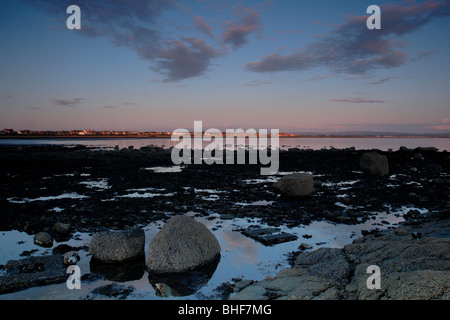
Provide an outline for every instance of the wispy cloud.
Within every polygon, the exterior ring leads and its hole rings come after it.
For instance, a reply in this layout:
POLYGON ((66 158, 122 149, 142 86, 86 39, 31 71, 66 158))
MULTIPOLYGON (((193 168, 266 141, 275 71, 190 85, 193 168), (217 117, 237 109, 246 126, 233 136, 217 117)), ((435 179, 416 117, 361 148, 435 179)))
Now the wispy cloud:
POLYGON ((321 76, 317 76, 309 78, 310 79, 297 80, 298 83, 312 82, 313 81, 322 80, 334 77, 339 77, 338 75, 332 74, 328 74, 330 75, 321 76))
MULTIPOLYGON (((419 3, 407 1, 400 4, 390 3, 382 6, 382 30, 368 30, 366 26, 367 16, 355 16, 348 18, 344 24, 337 26, 328 34, 322 37, 308 46, 288 55, 282 55, 275 53, 265 56, 258 62, 253 62, 246 65, 247 70, 255 72, 302 71, 313 68, 325 66, 331 68, 335 73, 363 74, 371 70, 382 68, 391 68, 401 66, 410 60, 408 54, 401 50, 405 45, 404 41, 399 41, 398 37, 417 31, 421 27, 440 17, 450 16, 450 1, 430 0, 419 3)), ((427 52, 417 55, 416 59, 431 54, 427 52)))
POLYGON ((199 31, 212 38, 214 38, 214 35, 212 31, 213 31, 214 27, 207 22, 203 17, 199 16, 194 16, 193 19, 193 23, 194 25, 199 31))
POLYGON ((377 85, 382 84, 388 81, 395 79, 398 79, 402 77, 396 76, 392 76, 390 77, 382 78, 377 81, 372 82, 368 83, 372 85, 377 85))
POLYGON ((330 99, 331 102, 350 103, 384 103, 387 101, 381 100, 372 99, 362 98, 350 98, 348 99, 330 99))
POLYGON ((273 81, 268 81, 256 80, 252 80, 251 82, 243 84, 245 85, 243 86, 252 87, 258 87, 264 85, 268 85, 273 84, 273 81))
POLYGON ((445 118, 441 119, 440 123, 437 123, 430 126, 430 128, 431 128, 438 131, 450 131, 450 118, 445 118))
POLYGON ((52 99, 54 104, 59 106, 74 107, 78 106, 78 105, 83 103, 84 99, 82 98, 75 98, 71 100, 56 99, 52 99))

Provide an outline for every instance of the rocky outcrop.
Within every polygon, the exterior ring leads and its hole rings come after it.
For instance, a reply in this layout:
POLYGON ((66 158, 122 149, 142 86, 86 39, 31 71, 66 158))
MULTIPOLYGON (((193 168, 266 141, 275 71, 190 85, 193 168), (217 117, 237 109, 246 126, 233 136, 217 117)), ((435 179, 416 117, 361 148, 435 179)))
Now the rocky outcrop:
POLYGON ((182 216, 176 216, 169 219, 157 235, 151 240, 148 251, 148 257, 146 267, 151 273, 174 273, 185 272, 197 268, 210 262, 220 255, 221 248, 218 241, 208 228, 204 225, 191 217, 184 215, 182 216))
POLYGON ((313 175, 308 173, 301 173, 297 174, 292 174, 284 176, 277 182, 274 184, 274 188, 278 190, 282 195, 289 197, 303 197, 312 194, 314 190, 313 175))
POLYGON ((360 161, 360 167, 364 170, 368 172, 373 175, 384 176, 389 175, 389 165, 387 157, 383 155, 381 155, 376 152, 367 152, 362 155, 360 161))
POLYGON ((358 239, 341 249, 323 248, 310 252, 300 254, 297 259, 293 268, 281 270, 279 274, 273 279, 265 279, 245 288, 230 299, 235 300, 300 299, 328 300, 345 299, 355 300, 378 299, 396 300, 405 299, 409 300, 450 299, 450 225, 450 220, 448 219, 413 227, 402 227, 398 229, 386 231, 376 235, 371 235, 358 239), (369 289, 366 282, 371 275, 367 268, 372 265, 380 267, 380 289, 369 289))
POLYGON ((104 263, 118 263, 134 259, 144 254, 145 238, 145 234, 143 230, 136 228, 130 228, 130 229, 119 231, 107 231, 94 234, 90 242, 89 250, 93 258, 104 263))
POLYGON ((58 283, 62 283, 66 281, 68 276, 62 255, 49 255, 51 256, 31 257, 20 260, 9 261, 5 266, 7 273, 0 277, 0 294, 25 289, 34 286, 39 286, 58 283))

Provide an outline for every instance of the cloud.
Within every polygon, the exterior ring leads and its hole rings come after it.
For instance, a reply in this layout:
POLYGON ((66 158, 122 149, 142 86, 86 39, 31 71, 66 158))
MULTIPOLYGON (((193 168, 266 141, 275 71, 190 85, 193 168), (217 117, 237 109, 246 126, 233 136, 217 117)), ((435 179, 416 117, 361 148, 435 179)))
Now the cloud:
MULTIPOLYGON (((220 37, 215 37, 213 33, 214 27, 204 17, 192 14, 188 7, 178 0, 77 0, 76 4, 81 8, 82 21, 80 30, 75 33, 88 37, 100 37, 105 38, 116 45, 133 50, 140 58, 150 62, 149 68, 161 74, 163 78, 161 82, 176 81, 201 76, 209 69, 212 60, 228 53, 227 45, 231 45, 235 50, 247 43, 249 35, 262 30, 258 11, 269 3, 265 2, 247 8, 239 2, 231 8, 233 18, 222 24, 223 31, 220 37), (177 9, 192 17, 193 26, 214 41, 215 48, 199 38, 183 36, 175 36, 170 31, 163 29, 164 24, 168 22, 163 14, 170 9, 177 9)), ((72 0, 22 0, 22 1, 47 13, 64 28, 67 17, 66 9, 70 5, 74 4, 72 0)))
POLYGON ((384 103, 387 101, 381 100, 370 99, 362 98, 351 98, 347 99, 331 99, 330 101, 334 102, 353 103, 384 103))
POLYGON ((212 38, 214 38, 214 34, 212 32, 214 28, 214 27, 209 24, 203 17, 199 16, 194 16, 193 19, 193 23, 194 25, 199 31, 212 38))
POLYGON ((297 80, 298 83, 312 82, 313 81, 322 80, 327 79, 333 77, 339 77, 338 75, 330 74, 329 75, 321 76, 316 76, 308 79, 302 80, 297 80))
POLYGON ((273 84, 273 81, 266 81, 256 80, 252 80, 251 82, 244 84, 244 86, 251 87, 258 87, 264 85, 268 85, 273 84))
POLYGON ((435 130, 442 131, 450 131, 450 125, 434 125, 429 128, 431 128, 435 130))
POLYGON ((450 118, 443 118, 439 121, 429 126, 428 128, 433 129, 437 131, 450 131, 450 118))
MULTIPOLYGON (((351 17, 343 24, 335 27, 331 32, 305 47, 291 54, 283 55, 276 53, 265 56, 258 62, 253 62, 246 65, 247 70, 257 72, 302 71, 317 67, 330 67, 335 73, 362 74, 374 69, 398 67, 406 63, 410 57, 400 49, 406 45, 403 41, 399 41, 398 37, 417 31, 421 27, 429 23, 436 18, 450 16, 450 1, 429 0, 421 3, 406 1, 401 4, 386 4, 381 6, 382 16, 381 30, 370 30, 365 26, 368 15, 351 17)), ((429 55, 431 51, 419 54, 415 59, 429 55)))
POLYGON ((77 105, 82 104, 84 99, 82 98, 75 98, 71 100, 53 99, 53 102, 54 104, 59 106, 74 107, 79 106, 77 105))
POLYGON ((180 40, 167 41, 165 48, 158 51, 158 61, 154 70, 166 74, 166 81, 173 81, 185 79, 198 76, 204 73, 210 65, 210 60, 220 56, 225 53, 213 48, 201 39, 193 38, 183 38, 180 40))
POLYGON ((386 82, 394 79, 398 79, 402 77, 396 76, 393 76, 389 77, 383 78, 377 81, 369 83, 369 84, 374 85, 382 84, 386 82))
MULTIPOLYGON (((163 41, 163 34, 156 20, 165 10, 174 6, 175 0, 120 0, 115 1, 103 0, 78 0, 77 5, 81 8, 82 16, 82 25, 81 34, 87 36, 98 36, 105 37, 118 46, 126 47, 135 51, 139 57, 152 63, 150 68, 168 76, 167 80, 177 80, 200 75, 209 65, 209 58, 217 56, 210 53, 206 44, 200 44, 191 38, 187 40, 179 40, 163 41), (193 66, 181 66, 181 63, 194 62, 193 66), (183 42, 191 43, 189 47, 184 46, 183 42), (188 54, 183 58, 182 53, 188 54)), ((73 2, 69 0, 42 0, 38 1, 24 0, 23 1, 63 20, 67 20, 66 8, 73 2)))
POLYGON ((263 28, 261 24, 259 23, 260 17, 259 13, 255 9, 250 7, 251 8, 235 8, 234 13, 238 20, 239 21, 234 22, 230 21, 226 21, 224 24, 223 40, 225 44, 229 44, 235 49, 239 48, 248 42, 248 36, 253 32, 261 32, 263 28))

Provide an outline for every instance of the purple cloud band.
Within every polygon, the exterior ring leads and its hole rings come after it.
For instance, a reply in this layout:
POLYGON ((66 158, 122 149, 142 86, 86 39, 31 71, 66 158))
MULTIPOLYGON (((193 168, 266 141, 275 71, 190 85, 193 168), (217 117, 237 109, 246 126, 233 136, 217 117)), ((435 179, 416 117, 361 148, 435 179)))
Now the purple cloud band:
POLYGON ((384 103, 387 101, 381 100, 370 99, 362 98, 352 98, 348 99, 332 99, 329 101, 335 102, 354 103, 384 103))
POLYGON ((78 105, 83 103, 84 99, 82 98, 75 98, 71 100, 56 99, 52 99, 54 104, 59 106, 74 107, 78 105))
POLYGON ((275 53, 265 56, 258 62, 248 63, 245 69, 255 72, 302 71, 323 66, 331 68, 335 73, 358 74, 363 74, 372 69, 396 67, 400 66, 408 61, 408 55, 400 49, 405 45, 394 36, 400 36, 414 32, 434 19, 450 15, 450 1, 429 0, 421 3, 406 1, 401 4, 388 4, 381 6, 382 14, 382 30, 368 30, 366 23, 368 16, 357 16, 348 18, 344 24, 336 27, 328 34, 306 47, 292 54, 282 55, 275 53))

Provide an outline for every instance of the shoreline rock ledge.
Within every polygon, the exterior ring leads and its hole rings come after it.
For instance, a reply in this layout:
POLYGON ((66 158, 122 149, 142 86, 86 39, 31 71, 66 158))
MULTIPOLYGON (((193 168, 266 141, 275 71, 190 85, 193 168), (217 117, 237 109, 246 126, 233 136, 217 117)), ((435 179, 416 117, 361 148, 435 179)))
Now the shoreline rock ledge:
POLYGON ((213 261, 220 256, 221 249, 218 241, 212 233, 205 225, 186 215, 171 217, 159 232, 154 236, 149 245, 146 268, 149 272, 156 273, 180 273, 190 271, 207 264, 213 261))
POLYGON ((130 228, 130 229, 119 231, 105 231, 94 234, 90 242, 89 250, 93 258, 104 263, 118 263, 131 260, 144 254, 145 240, 145 235, 144 231, 138 228, 130 228))

